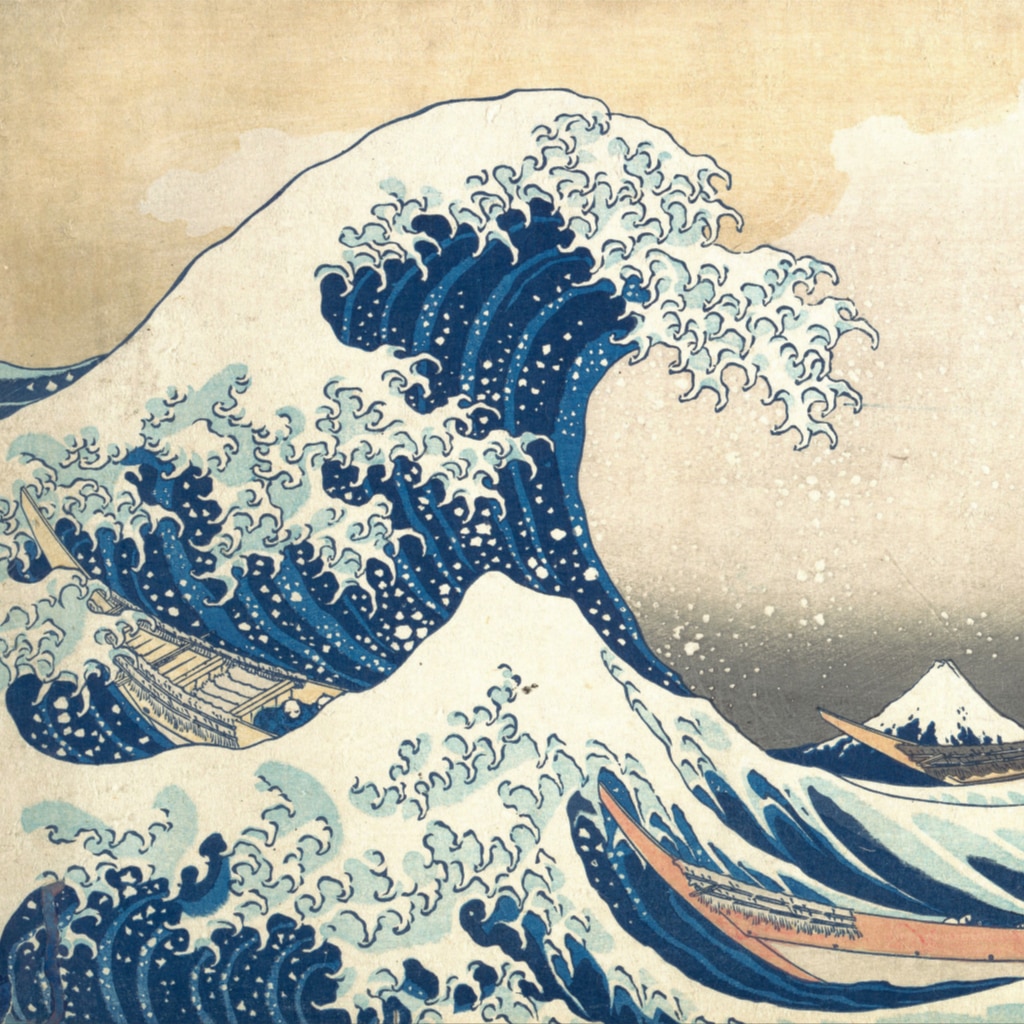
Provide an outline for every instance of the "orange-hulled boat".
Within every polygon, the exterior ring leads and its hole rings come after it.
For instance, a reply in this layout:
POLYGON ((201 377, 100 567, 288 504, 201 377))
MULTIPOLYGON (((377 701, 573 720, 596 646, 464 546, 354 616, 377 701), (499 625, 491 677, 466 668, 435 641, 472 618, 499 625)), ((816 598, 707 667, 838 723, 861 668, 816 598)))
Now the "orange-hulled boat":
POLYGON ((1024 977, 1024 928, 999 928, 862 913, 742 883, 726 875, 686 864, 668 853, 601 785, 600 800, 640 858, 705 919, 764 962, 796 978, 807 981, 847 984, 866 981, 882 981, 902 986, 919 986, 942 982, 1024 977))

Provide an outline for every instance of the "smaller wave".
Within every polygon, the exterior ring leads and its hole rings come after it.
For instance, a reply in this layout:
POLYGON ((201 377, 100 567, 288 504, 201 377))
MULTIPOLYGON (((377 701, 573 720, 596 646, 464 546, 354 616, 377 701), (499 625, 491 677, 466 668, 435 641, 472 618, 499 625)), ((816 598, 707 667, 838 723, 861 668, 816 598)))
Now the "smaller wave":
POLYGON ((0 361, 0 419, 8 417, 23 408, 55 395, 77 381, 102 361, 106 355, 98 355, 68 366, 46 369, 28 368, 0 361))

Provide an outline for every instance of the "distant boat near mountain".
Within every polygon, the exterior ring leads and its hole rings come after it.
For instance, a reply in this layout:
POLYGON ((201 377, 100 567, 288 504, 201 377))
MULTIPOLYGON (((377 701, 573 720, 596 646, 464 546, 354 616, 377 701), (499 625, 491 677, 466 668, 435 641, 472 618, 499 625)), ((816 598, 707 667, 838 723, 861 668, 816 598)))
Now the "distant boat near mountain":
POLYGON ((860 746, 879 753, 896 765, 940 783, 959 785, 1001 781, 1024 777, 1024 726, 999 713, 980 695, 952 661, 940 660, 909 690, 887 706, 874 718, 863 724, 819 708, 822 718, 842 733, 841 737, 805 750, 802 762, 827 767, 830 758, 836 771, 845 775, 841 761, 854 762, 860 746))
POLYGON ((854 740, 872 748, 904 766, 923 773, 940 782, 958 785, 1009 780, 1024 777, 1024 742, 997 744, 926 745, 900 739, 890 734, 878 731, 819 709, 822 718, 854 740))
MULTIPOLYGON (((333 699, 342 693, 340 689, 221 649, 162 622, 141 622, 111 658, 119 671, 111 682, 143 718, 175 745, 204 744, 240 749, 276 736, 257 725, 259 711, 279 707, 299 698, 306 704, 333 699)), ((21 490, 21 505, 42 553, 53 569, 85 570, 61 542, 27 490, 21 490)), ((106 597, 96 593, 88 600, 91 611, 114 616, 128 609, 145 613, 111 591, 106 597)))

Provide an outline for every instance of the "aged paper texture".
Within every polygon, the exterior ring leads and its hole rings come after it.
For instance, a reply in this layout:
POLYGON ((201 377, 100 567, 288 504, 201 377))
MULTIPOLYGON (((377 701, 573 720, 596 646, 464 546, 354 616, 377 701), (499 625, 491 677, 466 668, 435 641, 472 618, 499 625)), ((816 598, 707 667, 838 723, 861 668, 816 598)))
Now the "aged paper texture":
POLYGON ((1024 314, 1024 20, 1019 3, 519 2, 0 2, 0 590, 0 728, 7 757, 0 897, 0 1018, 18 1022, 624 1022, 1017 1021, 1024 1019, 1024 672, 1020 439, 1024 314))

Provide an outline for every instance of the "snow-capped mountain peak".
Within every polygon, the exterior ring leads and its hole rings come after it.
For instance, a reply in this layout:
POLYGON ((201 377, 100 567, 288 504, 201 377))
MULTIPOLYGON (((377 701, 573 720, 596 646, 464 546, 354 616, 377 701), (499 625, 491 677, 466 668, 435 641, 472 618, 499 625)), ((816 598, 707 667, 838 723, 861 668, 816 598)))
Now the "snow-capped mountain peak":
POLYGON ((877 716, 865 723, 870 727, 914 741, 936 744, 1003 743, 1024 740, 1024 727, 1000 713, 985 700, 951 660, 937 660, 914 686, 884 708, 877 716))

